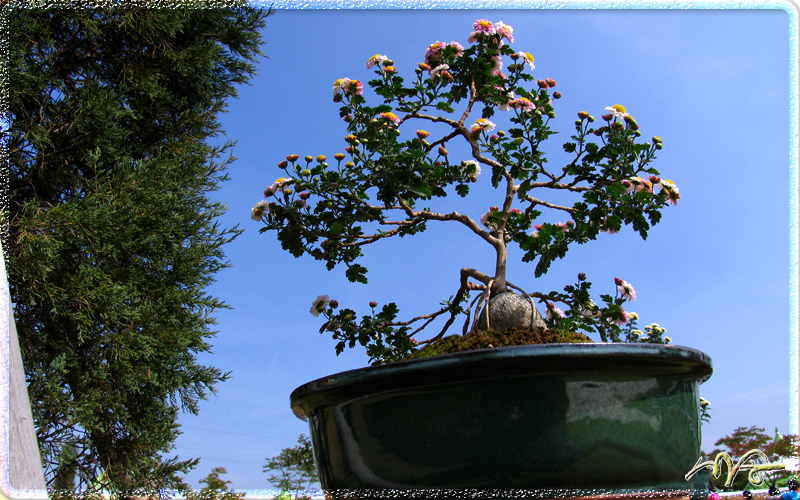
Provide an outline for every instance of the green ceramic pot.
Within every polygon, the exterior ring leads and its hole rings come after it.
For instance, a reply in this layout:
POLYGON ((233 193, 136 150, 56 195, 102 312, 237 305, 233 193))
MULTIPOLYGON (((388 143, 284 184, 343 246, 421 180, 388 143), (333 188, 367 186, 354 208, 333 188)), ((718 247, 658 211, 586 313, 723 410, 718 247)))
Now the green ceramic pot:
POLYGON ((327 491, 432 489, 473 490, 594 490, 617 491, 691 489, 684 476, 694 465, 700 453, 699 385, 710 377, 713 368, 709 355, 691 348, 646 344, 552 344, 496 348, 444 355, 343 372, 307 383, 291 393, 291 407, 296 416, 309 422, 321 486, 327 491))

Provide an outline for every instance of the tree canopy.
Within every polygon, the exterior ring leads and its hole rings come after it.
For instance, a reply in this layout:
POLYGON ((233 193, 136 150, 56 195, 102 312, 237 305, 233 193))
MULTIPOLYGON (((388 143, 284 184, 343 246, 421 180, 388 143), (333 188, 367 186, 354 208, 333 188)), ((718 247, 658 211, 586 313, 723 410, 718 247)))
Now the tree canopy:
POLYGON ((268 12, 239 3, 228 8, 188 8, 160 9, 93 7, 71 3, 41 9, 19 1, 2 6, 8 51, 2 108, 9 126, 3 136, 9 197, 3 208, 6 220, 4 247, 14 311, 48 487, 86 492, 110 491, 124 498, 136 490, 158 491, 184 485, 177 474, 196 466, 197 460, 166 457, 179 433, 178 411, 198 412, 198 403, 231 374, 198 363, 197 354, 210 351, 215 311, 228 306, 205 291, 217 272, 228 266, 221 248, 239 234, 239 228, 222 228, 216 220, 225 208, 208 197, 225 179, 232 143, 212 147, 211 140, 222 131, 217 118, 240 85, 253 76, 268 12))

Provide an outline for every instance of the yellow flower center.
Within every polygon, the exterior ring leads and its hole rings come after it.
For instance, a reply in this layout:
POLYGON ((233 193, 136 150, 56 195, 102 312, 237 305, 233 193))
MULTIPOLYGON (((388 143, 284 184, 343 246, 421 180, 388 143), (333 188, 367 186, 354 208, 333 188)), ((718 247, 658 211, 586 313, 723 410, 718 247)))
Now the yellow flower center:
POLYGON ((613 109, 621 113, 626 113, 626 108, 623 106, 619 104, 616 104, 612 106, 613 109))

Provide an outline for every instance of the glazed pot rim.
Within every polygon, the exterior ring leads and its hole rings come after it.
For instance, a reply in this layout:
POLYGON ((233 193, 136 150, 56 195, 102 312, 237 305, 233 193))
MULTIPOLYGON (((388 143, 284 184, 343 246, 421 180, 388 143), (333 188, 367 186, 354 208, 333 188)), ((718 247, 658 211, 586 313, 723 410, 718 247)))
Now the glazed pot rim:
POLYGON ((697 366, 703 374, 699 379, 700 384, 710 377, 713 367, 711 357, 703 352, 693 348, 675 345, 636 343, 564 343, 562 344, 542 344, 498 347, 460 352, 402 361, 344 371, 317 379, 302 385, 294 390, 290 396, 291 405, 294 409, 298 401, 314 393, 338 389, 355 384, 372 383, 385 379, 401 378, 432 370, 439 371, 457 367, 463 369, 472 365, 477 366, 482 364, 514 361, 576 358, 597 360, 636 359, 650 361, 678 362, 697 366))

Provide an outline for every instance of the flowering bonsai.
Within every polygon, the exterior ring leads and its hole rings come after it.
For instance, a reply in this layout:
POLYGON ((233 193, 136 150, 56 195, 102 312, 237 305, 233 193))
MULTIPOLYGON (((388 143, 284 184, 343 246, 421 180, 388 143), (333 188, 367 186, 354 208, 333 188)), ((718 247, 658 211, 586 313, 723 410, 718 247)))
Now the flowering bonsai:
POLYGON ((275 231, 284 249, 296 257, 306 254, 325 262, 329 270, 344 263, 349 281, 366 283, 367 269, 358 263, 363 247, 384 239, 426 231, 429 220, 459 223, 495 250, 497 263, 491 273, 461 268, 458 290, 434 312, 400 321, 396 304, 370 303, 371 313, 359 317, 324 294, 312 302, 311 313, 326 318, 320 332, 330 332, 338 342, 337 354, 357 344, 366 347, 371 361, 378 363, 401 359, 427 344, 438 342, 460 314, 466 316, 461 334, 519 328, 542 331, 596 333, 602 342, 670 342, 657 323, 638 331, 636 314, 625 311, 624 303, 636 299, 632 285, 616 277, 614 295, 600 295, 602 306, 590 298, 590 283, 583 273, 562 292, 527 292, 506 279, 507 245, 518 245, 523 252, 522 261, 535 263, 535 277, 545 274, 553 261, 564 256, 570 246, 595 240, 600 233, 616 233, 627 224, 645 239, 651 226, 659 222, 663 208, 680 200, 679 189, 650 165, 663 145, 659 136, 642 142, 639 124, 622 105, 608 106, 600 121, 586 111, 578 111, 572 138, 561 146, 572 160, 559 169, 548 164, 543 145, 554 132, 548 124, 555 118, 554 101, 561 97, 554 80, 534 78, 534 56, 512 49, 513 29, 504 23, 477 20, 468 39, 468 49, 457 42, 430 44, 410 83, 400 76, 394 61, 383 55, 372 56, 365 65, 377 75, 367 84, 384 102, 368 106, 362 81, 346 78, 334 81, 333 100, 341 104, 340 115, 347 124, 344 152, 334 154, 335 163, 324 156, 287 155, 278 165, 285 173, 264 191, 264 199, 252 209, 252 218, 265 224, 261 231, 275 231), (497 194, 496 204, 476 218, 453 211, 433 211, 417 204, 446 196, 469 196, 472 184, 489 182, 497 194), (443 328, 429 339, 415 337, 438 316, 446 318, 443 328), (490 120, 498 113, 505 114, 512 127, 503 132, 490 120), (546 195, 556 193, 559 200, 572 195, 572 205, 547 199, 546 195), (464 147, 466 158, 454 158, 456 149, 464 147), (534 299, 544 306, 545 316, 538 314, 534 299), (424 128, 442 131, 435 135, 424 128))

